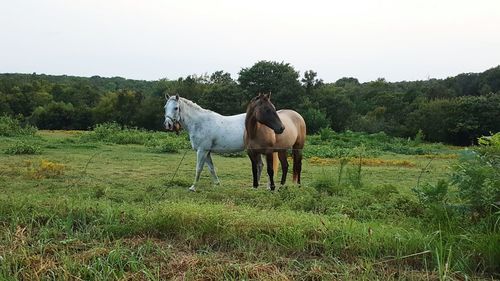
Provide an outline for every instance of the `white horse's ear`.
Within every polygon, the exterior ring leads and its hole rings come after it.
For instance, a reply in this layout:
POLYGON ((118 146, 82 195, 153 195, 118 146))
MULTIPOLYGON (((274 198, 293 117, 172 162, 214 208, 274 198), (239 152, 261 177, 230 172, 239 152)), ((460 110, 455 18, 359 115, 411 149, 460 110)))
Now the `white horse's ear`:
POLYGON ((175 97, 178 102, 179 99, 179 95, 177 93, 175 97))
POLYGON ((165 91, 165 98, 167 101, 170 97, 165 91))

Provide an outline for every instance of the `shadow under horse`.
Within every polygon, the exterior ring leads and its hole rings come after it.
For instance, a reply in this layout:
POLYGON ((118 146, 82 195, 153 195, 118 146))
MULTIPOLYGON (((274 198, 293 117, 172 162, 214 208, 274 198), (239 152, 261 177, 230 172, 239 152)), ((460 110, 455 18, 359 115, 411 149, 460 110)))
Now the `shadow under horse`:
POLYGON ((251 100, 247 108, 245 123, 245 129, 244 140, 248 155, 252 163, 253 185, 254 189, 258 187, 263 165, 261 157, 262 154, 266 155, 267 172, 269 177, 269 186, 271 190, 275 190, 274 178, 274 174, 277 170, 278 163, 276 157, 276 153, 282 167, 281 185, 285 184, 288 171, 287 151, 292 149, 293 165, 293 182, 299 184, 301 180, 302 158, 302 151, 306 137, 306 127, 305 122, 300 114, 292 110, 281 110, 277 111, 270 100, 270 94, 260 94, 251 100))

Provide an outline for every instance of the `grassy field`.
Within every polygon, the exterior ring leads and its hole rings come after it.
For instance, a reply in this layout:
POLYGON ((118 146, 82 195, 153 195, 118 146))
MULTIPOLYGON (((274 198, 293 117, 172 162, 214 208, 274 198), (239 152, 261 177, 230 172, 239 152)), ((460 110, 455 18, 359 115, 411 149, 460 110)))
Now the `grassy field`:
POLYGON ((151 132, 146 141, 110 141, 91 133, 63 131, 40 131, 31 137, 0 137, 0 280, 263 280, 403 280, 498 279, 498 250, 500 242, 497 226, 458 217, 449 217, 424 207, 411 189, 417 185, 432 184, 449 177, 451 167, 464 149, 440 145, 418 144, 406 145, 383 139, 377 147, 363 144, 348 145, 356 136, 347 136, 343 143, 326 142, 327 136, 312 136, 306 148, 301 187, 289 183, 273 193, 265 188, 265 176, 260 189, 252 189, 250 161, 245 157, 214 156, 214 160, 221 182, 221 186, 212 186, 209 174, 205 168, 197 193, 187 192, 194 176, 195 152, 184 152, 187 145, 184 137, 151 132), (21 153, 22 142, 27 142, 33 154, 21 153), (162 140, 170 140, 178 149, 174 149, 162 140))

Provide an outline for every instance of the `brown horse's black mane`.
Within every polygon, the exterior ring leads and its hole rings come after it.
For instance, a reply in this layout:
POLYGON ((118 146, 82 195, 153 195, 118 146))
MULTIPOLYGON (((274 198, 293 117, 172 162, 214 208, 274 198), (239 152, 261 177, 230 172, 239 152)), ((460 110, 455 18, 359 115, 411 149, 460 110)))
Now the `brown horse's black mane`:
POLYGON ((254 138, 256 133, 257 121, 254 115, 255 114, 256 102, 258 98, 257 96, 250 101, 248 106, 247 107, 245 121, 245 129, 247 133, 247 134, 250 138, 254 138))
POLYGON ((245 120, 245 125, 246 131, 248 135, 250 138, 254 138, 256 133, 258 118, 256 115, 256 110, 257 106, 262 105, 267 105, 263 103, 270 103, 268 104, 274 108, 274 107, 270 101, 270 94, 263 94, 259 93, 259 95, 253 98, 252 99, 247 107, 246 115, 245 120))

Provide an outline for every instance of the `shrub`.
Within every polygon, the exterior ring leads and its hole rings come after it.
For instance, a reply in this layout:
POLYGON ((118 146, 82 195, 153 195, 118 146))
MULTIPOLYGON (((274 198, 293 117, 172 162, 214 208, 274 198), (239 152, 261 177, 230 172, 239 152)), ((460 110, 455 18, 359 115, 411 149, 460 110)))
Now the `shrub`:
POLYGON ((15 143, 11 146, 6 149, 5 152, 6 154, 17 155, 23 155, 23 154, 27 155, 36 154, 40 154, 42 149, 38 146, 25 140, 20 140, 15 143))
POLYGON ((369 192, 376 198, 380 200, 386 199, 390 194, 398 194, 399 192, 396 186, 389 184, 383 184, 385 185, 375 186, 369 189, 369 192))
POLYGON ((96 126, 94 132, 98 140, 119 144, 144 144, 147 139, 146 132, 131 128, 124 128, 122 129, 120 125, 116 123, 104 123, 96 126))
POLYGON ((165 152, 178 152, 178 150, 190 147, 185 134, 180 136, 176 136, 162 132, 154 132, 132 128, 122 127, 116 123, 103 123, 96 126, 93 131, 90 132, 81 136, 80 140, 84 142, 90 142, 99 141, 118 144, 137 144, 144 145, 154 152, 162 153, 165 152))
POLYGON ((366 147, 365 156, 375 156, 379 155, 383 152, 390 152, 407 155, 417 155, 428 154, 439 151, 440 153, 445 147, 441 144, 435 144, 421 143, 420 139, 414 140, 390 137, 383 132, 370 134, 358 132, 347 131, 338 133, 328 128, 320 129, 319 135, 308 136, 307 141, 308 141, 307 148, 303 151, 306 157, 316 156, 325 158, 326 157, 334 158, 339 157, 353 157, 358 156, 354 153, 353 149, 357 147, 366 147))
POLYGON ((422 130, 420 129, 419 129, 415 136, 414 141, 417 144, 421 144, 425 137, 425 135, 424 135, 422 130))
POLYGON ((335 137, 335 133, 332 129, 327 127, 327 128, 320 129, 319 133, 320 137, 320 139, 324 141, 327 140, 331 140, 335 137))
POLYGON ((425 205, 436 204, 444 204, 447 198, 448 188, 449 185, 447 181, 440 179, 435 185, 428 183, 424 184, 421 186, 414 187, 412 190, 416 195, 420 202, 425 205))
POLYGON ((15 136, 32 136, 36 133, 37 129, 36 127, 30 126, 21 126, 21 125, 18 120, 8 116, 1 116, 0 119, 0 136, 9 136, 7 137, 15 136))
POLYGON ((81 140, 84 141, 99 141, 120 144, 144 144, 147 139, 147 132, 136 129, 128 128, 124 128, 122 129, 120 125, 114 122, 110 123, 105 123, 96 125, 93 131, 92 131, 87 134, 82 135, 81 140))
POLYGON ((148 140, 145 144, 145 146, 149 148, 150 151, 157 153, 175 153, 179 151, 179 149, 183 148, 182 142, 180 139, 170 138, 153 138, 155 139, 148 140))
POLYGON ((480 146, 465 154, 459 159, 459 163, 453 167, 452 183, 457 186, 459 192, 459 196, 470 210, 480 215, 486 215, 495 204, 499 205, 500 197, 500 133, 498 133, 488 138, 483 137, 479 139, 480 146))
POLYGON ((309 145, 304 149, 303 153, 305 157, 335 158, 350 157, 351 157, 355 156, 352 149, 350 148, 346 148, 330 145, 309 145))
POLYGON ((309 107, 303 112, 303 116, 306 123, 307 130, 309 134, 317 133, 321 128, 325 128, 329 125, 329 121, 325 113, 320 110, 315 108, 309 107))

